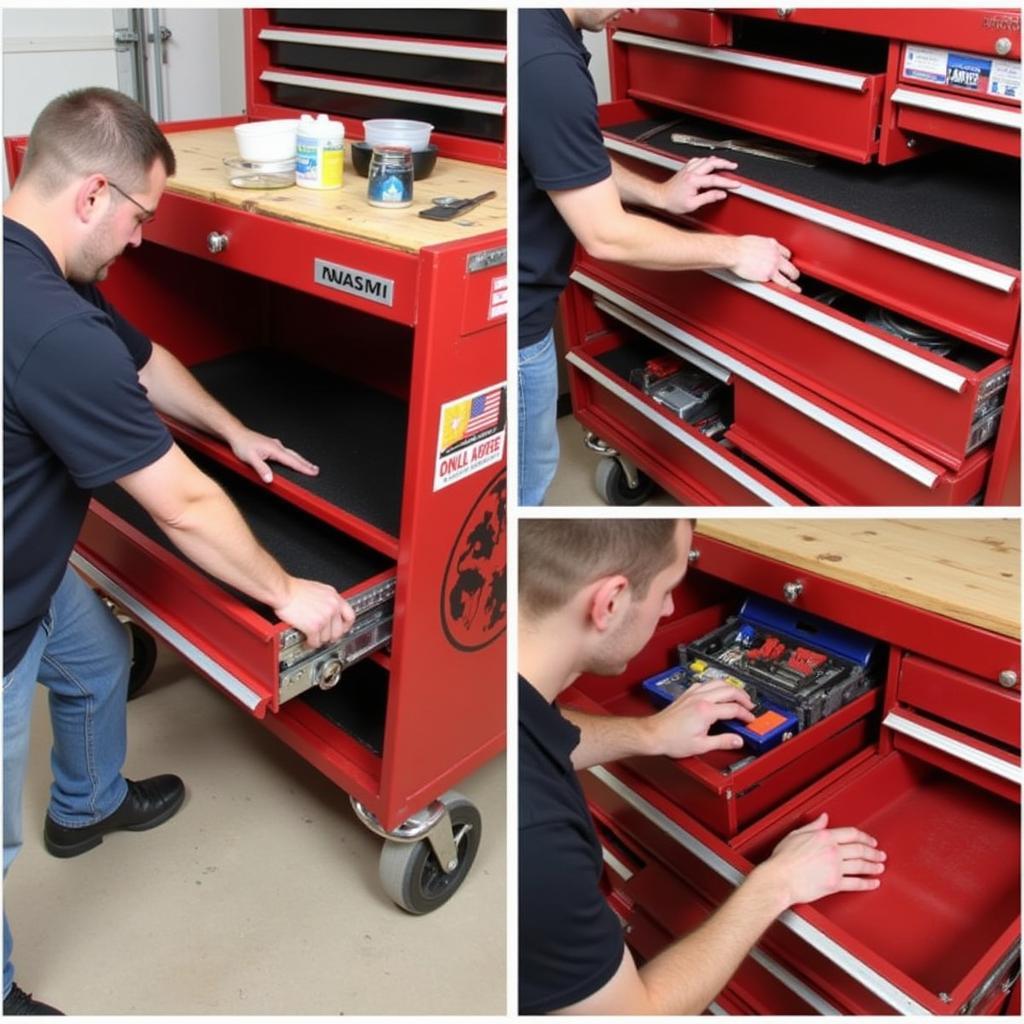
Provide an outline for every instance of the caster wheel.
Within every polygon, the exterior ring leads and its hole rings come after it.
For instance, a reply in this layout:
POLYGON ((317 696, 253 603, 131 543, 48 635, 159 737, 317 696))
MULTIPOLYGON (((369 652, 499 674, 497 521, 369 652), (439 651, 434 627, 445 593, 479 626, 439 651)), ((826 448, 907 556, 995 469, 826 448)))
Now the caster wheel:
POLYGON ((151 635, 133 622, 129 621, 124 624, 131 639, 132 657, 127 692, 127 699, 131 699, 137 695, 148 680, 155 666, 157 655, 157 644, 151 635))
POLYGON ((650 478, 637 470, 637 487, 630 487, 625 471, 617 458, 609 457, 600 460, 597 467, 595 481, 598 493, 606 504, 613 506, 633 506, 642 504, 655 493, 656 485, 650 478))
POLYGON ((459 793, 452 791, 440 797, 448 809, 456 844, 459 865, 449 875, 443 871, 428 840, 424 839, 414 843, 385 841, 380 858, 380 878, 385 891, 394 902, 410 913, 420 915, 434 911, 453 896, 467 876, 475 858, 481 838, 481 817, 474 804, 459 793))

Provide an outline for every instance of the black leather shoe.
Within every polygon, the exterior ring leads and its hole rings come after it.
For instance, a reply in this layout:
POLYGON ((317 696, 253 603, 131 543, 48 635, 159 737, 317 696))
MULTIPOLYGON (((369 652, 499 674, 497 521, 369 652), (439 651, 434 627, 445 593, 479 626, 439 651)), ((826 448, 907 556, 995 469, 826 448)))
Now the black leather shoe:
POLYGON ((64 858, 74 857, 100 844, 105 834, 119 830, 142 831, 156 827, 172 817, 184 802, 185 788, 181 779, 173 775, 161 775, 136 782, 127 779, 128 791, 124 800, 118 809, 104 819, 91 825, 73 828, 60 825, 47 816, 44 829, 44 841, 47 851, 54 856, 64 858))
POLYGON ((62 1012, 49 1005, 33 999, 32 994, 25 993, 15 982, 3 1002, 3 1015, 64 1015, 62 1012))

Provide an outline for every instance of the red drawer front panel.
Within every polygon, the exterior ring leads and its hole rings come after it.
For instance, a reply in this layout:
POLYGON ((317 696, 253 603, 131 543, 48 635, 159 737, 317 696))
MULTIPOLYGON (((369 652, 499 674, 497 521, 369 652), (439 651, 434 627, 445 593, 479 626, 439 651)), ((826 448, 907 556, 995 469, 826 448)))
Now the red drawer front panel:
MULTIPOLYGON (((725 505, 767 504, 766 500, 691 449, 570 363, 569 370, 575 415, 585 427, 613 446, 638 461, 655 480, 681 500, 698 504, 725 505)), ((731 467, 751 478, 777 497, 779 504, 803 504, 799 499, 742 459, 702 435, 683 421, 666 417, 660 406, 633 389, 581 350, 575 349, 574 356, 636 397, 660 419, 684 431, 702 448, 719 456, 731 467)))
POLYGON ((897 104, 897 126, 909 134, 918 134, 935 137, 1019 158, 1021 154, 1021 141, 1020 128, 1006 127, 941 112, 897 104))
MULTIPOLYGON (((966 674, 912 655, 906 655, 902 663, 897 691, 898 700, 972 731, 1019 748, 1021 743, 1020 700, 1019 683, 1017 690, 1005 689, 994 682, 966 674)), ((1019 672, 1019 665, 1006 668, 1019 672)))
MULTIPOLYGON (((710 204, 684 220, 696 228, 737 235, 753 234, 777 238, 791 250, 801 271, 883 306, 1005 356, 1015 340, 1020 306, 1020 271, 930 242, 795 196, 739 178, 755 195, 799 203, 799 211, 839 216, 846 231, 812 221, 800 212, 778 209, 743 194, 731 194, 726 202, 710 204), (896 246, 908 241, 923 245, 936 254, 956 256, 983 270, 994 270, 1017 279, 1007 292, 848 233, 865 227, 884 231, 896 246)), ((670 171, 616 152, 616 158, 652 180, 665 180, 670 171)), ((614 127, 608 127, 605 134, 614 138, 614 127)))
MULTIPOLYGON (((627 96, 725 123, 861 163, 868 163, 879 147, 875 131, 880 121, 883 75, 863 75, 864 89, 860 91, 752 68, 629 44, 627 48, 627 96)), ((813 65, 798 65, 813 72, 817 70, 813 65)))
MULTIPOLYGON (((625 267, 610 268, 583 258, 580 269, 605 281, 680 324, 725 337, 742 353, 748 354, 955 469, 962 465, 971 432, 972 420, 981 381, 1009 365, 998 359, 980 375, 949 362, 925 360, 931 366, 957 373, 966 381, 959 393, 937 382, 738 287, 704 273, 667 274, 625 267)), ((856 328, 915 357, 925 358, 913 345, 904 345, 817 302, 796 299, 801 308, 823 312, 838 322, 856 328)), ((776 291, 760 285, 764 292, 776 291)))
MULTIPOLYGON (((824 502, 854 505, 962 505, 981 492, 992 453, 983 450, 971 455, 958 473, 940 473, 932 487, 926 486, 748 382, 737 379, 735 386, 735 424, 729 435, 736 444, 813 497, 824 502)), ((838 417, 869 436, 879 436, 849 416, 838 417)), ((826 411, 838 416, 839 410, 832 407, 826 411)))
POLYGON ((614 29, 625 29, 655 36, 708 46, 730 45, 732 41, 732 27, 730 18, 722 13, 692 10, 648 8, 630 11, 622 14, 614 24, 614 29))
POLYGON ((160 216, 145 228, 145 237, 170 248, 356 308, 383 318, 407 324, 415 323, 418 260, 415 256, 312 229, 302 228, 291 222, 248 213, 169 192, 161 200, 160 216), (211 231, 227 236, 227 246, 221 253, 210 253, 207 240, 211 231), (317 267, 317 259, 331 265, 326 271, 317 267), (347 291, 324 283, 324 279, 342 285, 347 291))

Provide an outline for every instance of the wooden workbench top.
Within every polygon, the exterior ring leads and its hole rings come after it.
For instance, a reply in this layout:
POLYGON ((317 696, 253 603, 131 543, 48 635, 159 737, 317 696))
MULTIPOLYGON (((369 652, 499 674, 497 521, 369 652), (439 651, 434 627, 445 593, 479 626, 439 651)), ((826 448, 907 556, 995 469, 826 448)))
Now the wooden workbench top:
POLYGON ((924 609, 1010 637, 1020 637, 1020 578, 1021 532, 1017 520, 971 519, 950 520, 744 519, 699 519, 696 532, 817 574, 863 588, 924 609))
POLYGON ((414 205, 403 209, 388 210, 370 206, 366 200, 366 179, 358 176, 351 165, 350 144, 346 141, 343 185, 340 190, 317 191, 296 186, 282 189, 258 190, 235 188, 228 183, 224 157, 238 156, 232 127, 167 133, 177 158, 177 173, 167 184, 168 191, 263 214, 407 252, 417 252, 423 247, 463 240, 506 227, 505 169, 440 158, 431 176, 414 184, 414 205), (446 195, 470 197, 494 190, 498 196, 450 222, 429 221, 417 215, 435 197, 446 195))

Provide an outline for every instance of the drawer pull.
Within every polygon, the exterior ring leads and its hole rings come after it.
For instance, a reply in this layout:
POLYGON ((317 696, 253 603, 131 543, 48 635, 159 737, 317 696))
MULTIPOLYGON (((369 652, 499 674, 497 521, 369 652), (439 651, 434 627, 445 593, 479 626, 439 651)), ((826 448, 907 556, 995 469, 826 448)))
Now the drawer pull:
MULTIPOLYGON (((891 233, 876 227, 854 221, 840 215, 813 207, 792 198, 763 189, 751 184, 743 183, 733 193, 751 201, 765 205, 826 228, 869 243, 1007 294, 1012 292, 1016 284, 1017 277, 891 233)), ((608 150, 675 172, 686 166, 687 161, 673 158, 605 135, 604 144, 608 150)))
POLYGON ((748 68, 781 76, 797 78, 861 93, 866 92, 868 80, 867 76, 747 53, 666 40, 626 31, 614 31, 612 41, 748 68))
POLYGON ((789 603, 794 603, 802 595, 804 588, 803 582, 799 581, 789 581, 784 584, 782 589, 785 600, 789 603))
POLYGON ((206 241, 207 247, 209 252, 216 255, 227 250, 229 240, 226 234, 215 231, 211 231, 208 235, 206 241))
POLYGON ((925 93, 899 88, 892 93, 892 102, 930 111, 1013 129, 1020 130, 1022 122, 1020 112, 925 93))
MULTIPOLYGON (((781 925, 791 931, 899 1013, 916 1016, 931 1016, 928 1010, 818 928, 792 910, 787 910, 777 919, 781 925)), ((743 874, 731 864, 600 765, 587 769, 592 775, 655 826, 717 874, 735 887, 744 880, 743 874)), ((827 1015, 836 1014, 835 1008, 810 1003, 814 1008, 827 1015)))
POLYGON ((1017 688, 1019 683, 1019 678, 1017 672, 1013 670, 1002 670, 998 677, 998 682, 1000 686, 1009 689, 1017 688))

